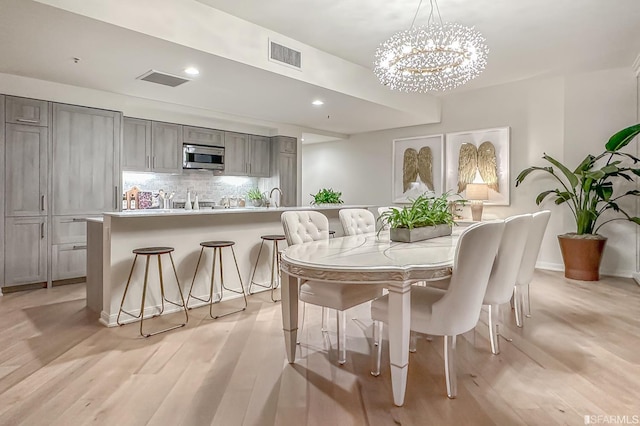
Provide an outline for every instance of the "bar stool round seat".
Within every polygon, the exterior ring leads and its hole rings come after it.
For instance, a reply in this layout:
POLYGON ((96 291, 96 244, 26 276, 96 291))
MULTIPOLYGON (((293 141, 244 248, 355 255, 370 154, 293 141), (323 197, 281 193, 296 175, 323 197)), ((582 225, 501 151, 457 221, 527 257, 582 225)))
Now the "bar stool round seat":
POLYGON ((138 248, 133 250, 134 255, 135 254, 144 255, 158 255, 170 253, 174 251, 174 247, 146 247, 144 248, 138 248))
POLYGON ((209 241, 200 242, 201 248, 186 304, 189 310, 193 308, 189 307, 189 300, 193 298, 209 305, 209 316, 214 319, 245 310, 247 306, 247 301, 241 276, 234 249, 235 241, 225 240, 213 240, 209 241), (193 290, 199 267, 205 248, 213 248, 211 275, 209 291, 209 297, 206 299, 193 295, 193 290), (240 285, 240 290, 228 288, 225 284, 223 269, 223 259, 222 250, 225 248, 230 248, 232 253, 240 285), (213 305, 222 301, 225 290, 233 292, 231 293, 241 294, 244 300, 244 307, 223 314, 213 315, 213 305), (219 263, 220 290, 219 299, 214 297, 214 280, 216 272, 216 262, 219 263))
POLYGON ((261 243, 259 251, 253 270, 248 291, 250 295, 254 293, 251 292, 251 287, 255 285, 256 286, 271 290, 271 300, 274 302, 280 301, 274 297, 274 293, 279 285, 279 277, 280 261, 278 243, 279 241, 283 241, 287 238, 281 234, 261 235, 261 243), (260 257, 265 241, 269 242, 273 242, 273 252, 271 258, 271 278, 268 285, 255 282, 254 280, 260 257))
POLYGON ((121 326, 125 324, 120 322, 120 315, 124 313, 136 319, 140 319, 140 335, 146 338, 151 336, 157 334, 185 326, 188 321, 187 305, 184 300, 173 258, 171 254, 175 249, 172 247, 149 247, 137 248, 132 251, 135 256, 125 288, 119 309, 116 323, 121 326), (151 318, 161 315, 164 311, 165 305, 165 301, 183 309, 185 314, 185 322, 180 324, 157 331, 149 333, 143 331, 145 304, 148 283, 149 263, 150 256, 157 256, 158 272, 160 291, 161 310, 154 314, 151 318), (138 256, 145 256, 146 260, 140 311, 138 315, 133 314, 123 309, 125 301, 127 295, 138 256), (180 302, 174 302, 166 298, 164 285, 161 255, 169 255, 178 291, 180 298, 180 302))
POLYGON ((235 243, 234 241, 205 241, 207 242, 202 242, 201 241, 200 246, 204 247, 213 248, 217 248, 230 247, 236 244, 235 243))
POLYGON ((273 235, 265 235, 261 236, 261 239, 269 241, 280 241, 285 240, 285 236, 280 234, 275 234, 273 235))

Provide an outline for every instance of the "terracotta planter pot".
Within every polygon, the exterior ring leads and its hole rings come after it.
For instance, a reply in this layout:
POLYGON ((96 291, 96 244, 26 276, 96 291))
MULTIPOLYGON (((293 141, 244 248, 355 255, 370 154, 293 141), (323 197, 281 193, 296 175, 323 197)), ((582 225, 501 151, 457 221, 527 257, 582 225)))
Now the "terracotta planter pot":
POLYGON ((567 234, 563 235, 559 235, 558 238, 565 267, 565 278, 587 281, 599 281, 599 269, 607 238, 597 235, 587 235, 579 236, 576 234, 567 234))

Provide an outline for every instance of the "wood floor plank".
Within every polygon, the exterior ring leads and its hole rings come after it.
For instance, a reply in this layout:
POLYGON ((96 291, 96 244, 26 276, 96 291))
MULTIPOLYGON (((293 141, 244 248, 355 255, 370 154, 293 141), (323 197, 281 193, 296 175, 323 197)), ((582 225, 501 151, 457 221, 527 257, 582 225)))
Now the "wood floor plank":
MULTIPOLYGON (((458 339, 458 396, 454 401, 446 398, 442 338, 419 339, 416 353, 410 354, 408 385, 404 407, 393 406, 386 339, 383 343, 383 363, 380 377, 371 376, 371 322, 367 303, 349 311, 347 329, 347 364, 337 365, 335 321, 332 313, 329 333, 320 332, 321 309, 309 306, 295 364, 289 364, 285 357, 280 304, 271 302, 268 292, 250 296, 248 310, 216 320, 209 319, 207 307, 191 310, 188 326, 146 339, 139 337, 138 323, 110 329, 98 324, 96 314, 85 309, 84 284, 80 284, 8 294, 0 298, 0 424, 7 425, 197 425, 293 425, 297 426, 350 425, 561 425, 584 425, 584 415, 640 415, 640 292, 633 280, 605 277, 595 284, 566 279, 558 272, 537 271, 531 286, 532 314, 522 329, 515 327, 512 309, 501 307, 501 333, 513 339, 511 343, 501 339, 501 354, 490 354, 485 311, 475 331, 458 339)), ((153 329, 182 320, 178 313, 144 322, 153 329)))

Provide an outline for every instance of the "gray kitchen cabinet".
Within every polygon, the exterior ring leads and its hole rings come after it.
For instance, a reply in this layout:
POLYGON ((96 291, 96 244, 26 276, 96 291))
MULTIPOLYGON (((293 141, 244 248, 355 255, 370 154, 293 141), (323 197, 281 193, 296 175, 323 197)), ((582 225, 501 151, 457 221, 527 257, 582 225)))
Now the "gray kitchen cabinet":
POLYGON ((152 130, 151 121, 126 117, 123 117, 123 124, 122 161, 122 170, 127 171, 151 171, 151 134, 152 130))
POLYGON ((237 175, 244 176, 248 175, 248 165, 247 161, 248 153, 248 135, 234 132, 225 132, 225 164, 224 175, 237 175))
POLYGON ((276 136, 274 139, 279 146, 279 153, 286 153, 295 154, 297 151, 297 139, 292 137, 280 136, 276 136))
POLYGON ((270 177, 270 138, 261 136, 244 134, 232 132, 225 132, 225 175, 238 175, 243 176, 266 177, 270 177))
POLYGON ((281 189, 282 193, 280 201, 280 206, 297 206, 297 183, 298 179, 297 174, 297 139, 292 137, 282 136, 276 136, 271 138, 271 174, 270 185, 281 189))
POLYGON ((181 173, 182 169, 182 126, 175 124, 152 121, 151 146, 151 170, 155 172, 174 173, 181 173))
POLYGON ((47 141, 48 129, 44 127, 10 124, 6 124, 5 137, 5 153, 6 157, 5 176, 5 216, 38 216, 47 214, 46 198, 47 190, 47 141))
MULTIPOLYGON (((5 116, 5 97, 0 94, 0 176, 5 177, 5 120, 1 119, 5 116)), ((5 203, 0 201, 0 295, 2 291, 1 287, 4 286, 4 265, 5 261, 4 250, 5 241, 4 240, 5 232, 4 228, 5 224, 5 203)), ((5 184, 0 184, 0 200, 5 200, 5 184)))
POLYGON ((52 245, 51 273, 51 277, 53 281, 82 277, 86 276, 87 248, 86 242, 82 243, 62 244, 56 244, 52 245))
POLYGON ((297 206, 297 155, 295 154, 281 153, 278 159, 279 167, 278 171, 280 188, 282 192, 281 206, 297 206))
POLYGON ((183 126, 183 142, 187 144, 191 144, 211 146, 223 147, 225 146, 224 133, 226 132, 218 130, 187 126, 183 126))
POLYGON ((5 260, 4 285, 7 286, 43 282, 47 282, 47 218, 43 216, 36 217, 6 217, 5 222, 5 260))
POLYGON ((117 112, 62 104, 53 104, 52 143, 52 209, 54 215, 86 214, 117 210, 122 196, 118 190, 119 178, 119 157, 121 114, 117 112))
POLYGON ((87 218, 95 218, 100 216, 75 215, 73 216, 54 216, 52 221, 51 240, 52 247, 51 256, 51 277, 53 281, 58 280, 74 278, 86 276, 87 234, 87 218))
POLYGON ((34 99, 6 96, 6 113, 5 117, 7 123, 25 124, 45 127, 48 126, 48 102, 34 99))
POLYGON ((249 138, 248 161, 248 175, 256 177, 270 177, 270 153, 271 143, 269 137, 250 135, 249 138))

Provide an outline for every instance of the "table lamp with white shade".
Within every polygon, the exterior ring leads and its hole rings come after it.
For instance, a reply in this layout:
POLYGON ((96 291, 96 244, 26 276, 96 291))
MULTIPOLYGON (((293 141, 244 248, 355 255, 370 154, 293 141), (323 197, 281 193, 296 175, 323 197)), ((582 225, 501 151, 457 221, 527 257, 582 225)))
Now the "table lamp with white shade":
POLYGON ((469 183, 466 187, 466 196, 465 198, 471 202, 472 221, 481 221, 482 214, 483 208, 483 200, 488 200, 488 185, 485 183, 469 183))

